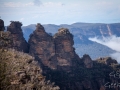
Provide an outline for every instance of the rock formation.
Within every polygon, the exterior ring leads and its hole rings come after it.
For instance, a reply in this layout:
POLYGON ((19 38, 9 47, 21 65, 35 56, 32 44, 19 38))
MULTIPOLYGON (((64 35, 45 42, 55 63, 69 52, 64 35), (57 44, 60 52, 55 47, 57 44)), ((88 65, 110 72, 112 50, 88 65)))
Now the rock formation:
POLYGON ((0 21, 0 31, 4 31, 5 27, 4 26, 4 22, 1 18, 0 21))
POLYGON ((74 45, 73 36, 69 31, 69 30, 65 28, 61 28, 57 31, 59 32, 55 34, 54 37, 55 46, 57 61, 58 59, 58 65, 61 66, 72 66, 72 62, 73 58, 74 58, 78 59, 76 53, 75 52, 75 48, 72 46, 74 45))
POLYGON ((107 65, 118 64, 118 62, 114 59, 113 59, 110 57, 103 57, 105 58, 101 58, 97 59, 97 62, 102 63, 107 65))
POLYGON ((72 64, 74 58, 76 58, 77 61, 79 58, 75 52, 75 48, 74 50, 73 45, 74 43, 72 34, 70 33, 68 29, 64 28, 59 29, 57 33, 52 37, 52 36, 45 32, 44 27, 40 24, 38 23, 36 26, 36 30, 30 35, 29 44, 30 48, 29 53, 33 56, 35 56, 38 60, 40 62, 44 65, 42 66, 47 66, 51 68, 52 69, 59 69, 57 68, 62 69, 62 68, 67 66, 69 67, 73 66, 73 62, 72 64))
POLYGON ((82 59, 86 68, 92 68, 93 66, 93 62, 89 55, 85 55, 87 54, 83 55, 82 59))
POLYGON ((25 39, 24 40, 22 29, 21 30, 22 23, 18 21, 11 21, 11 24, 7 27, 7 31, 11 32, 11 33, 13 40, 13 44, 11 48, 13 48, 19 51, 22 51, 27 53, 28 51, 28 45, 25 39))
POLYGON ((30 47, 29 52, 32 56, 36 57, 39 61, 40 62, 45 66, 51 67, 52 69, 56 68, 56 64, 55 64, 57 60, 56 61, 52 61, 54 60, 50 58, 56 58, 54 57, 55 53, 55 48, 54 41, 52 37, 53 36, 51 36, 47 33, 45 32, 44 27, 40 24, 39 23, 36 25, 36 29, 33 33, 33 34, 30 35, 29 44, 30 47))

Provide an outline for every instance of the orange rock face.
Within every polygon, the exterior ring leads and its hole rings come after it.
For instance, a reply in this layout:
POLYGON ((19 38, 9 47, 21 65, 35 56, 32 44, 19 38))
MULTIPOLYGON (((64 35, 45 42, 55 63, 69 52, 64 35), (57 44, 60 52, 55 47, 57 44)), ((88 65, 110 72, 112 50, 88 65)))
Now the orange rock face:
POLYGON ((63 40, 62 42, 64 51, 66 52, 70 52, 74 50, 73 49, 70 41, 68 40, 63 40))

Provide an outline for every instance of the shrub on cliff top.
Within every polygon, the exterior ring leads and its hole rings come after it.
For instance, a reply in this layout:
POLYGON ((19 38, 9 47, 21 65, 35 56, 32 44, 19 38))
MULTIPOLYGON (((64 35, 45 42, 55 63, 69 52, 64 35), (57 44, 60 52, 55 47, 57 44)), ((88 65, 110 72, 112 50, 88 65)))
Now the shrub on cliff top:
POLYGON ((9 31, 5 32, 4 31, 0 31, 0 48, 10 47, 8 46, 12 45, 12 40, 11 33, 9 31))
POLYGON ((14 49, 9 49, 5 51, 4 52, 1 48, 0 51, 0 90, 59 90, 59 87, 54 85, 54 83, 50 83, 50 81, 45 81, 45 77, 41 74, 42 71, 38 64, 34 59, 35 58, 31 56, 22 52, 15 51, 14 49))

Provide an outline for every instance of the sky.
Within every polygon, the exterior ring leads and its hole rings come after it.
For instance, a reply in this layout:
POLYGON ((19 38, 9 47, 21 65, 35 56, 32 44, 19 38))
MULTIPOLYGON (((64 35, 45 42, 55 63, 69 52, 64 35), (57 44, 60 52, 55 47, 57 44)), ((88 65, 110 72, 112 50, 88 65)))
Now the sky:
POLYGON ((116 23, 120 22, 120 0, 0 0, 0 18, 3 19, 6 26, 10 24, 10 21, 19 21, 23 23, 23 26, 27 26, 26 25, 39 23, 44 24, 57 24, 55 25, 64 24, 70 24, 78 22, 82 22, 97 23, 116 23))

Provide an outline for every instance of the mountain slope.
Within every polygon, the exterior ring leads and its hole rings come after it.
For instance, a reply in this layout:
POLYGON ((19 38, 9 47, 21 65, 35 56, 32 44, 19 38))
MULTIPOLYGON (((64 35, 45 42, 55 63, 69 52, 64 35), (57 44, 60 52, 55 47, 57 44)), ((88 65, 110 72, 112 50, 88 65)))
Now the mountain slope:
POLYGON ((111 54, 117 52, 113 50, 112 50, 106 46, 100 44, 95 42, 91 43, 93 44, 79 44, 75 45, 76 51, 76 52, 80 57, 85 54, 86 54, 90 55, 93 60, 99 57, 107 57, 111 54))
MULTIPOLYGON (((102 36, 110 36, 111 34, 114 35, 120 36, 120 23, 107 24, 101 23, 75 23, 70 25, 64 24, 60 25, 48 24, 43 25, 46 31, 47 32, 56 33, 58 29, 64 27, 69 29, 72 34, 73 32, 73 35, 75 35, 79 33, 80 33, 86 36, 87 37, 102 36)), ((35 26, 33 23, 32 25, 24 26, 22 27, 23 31, 26 31, 28 29, 35 30, 35 26)))

